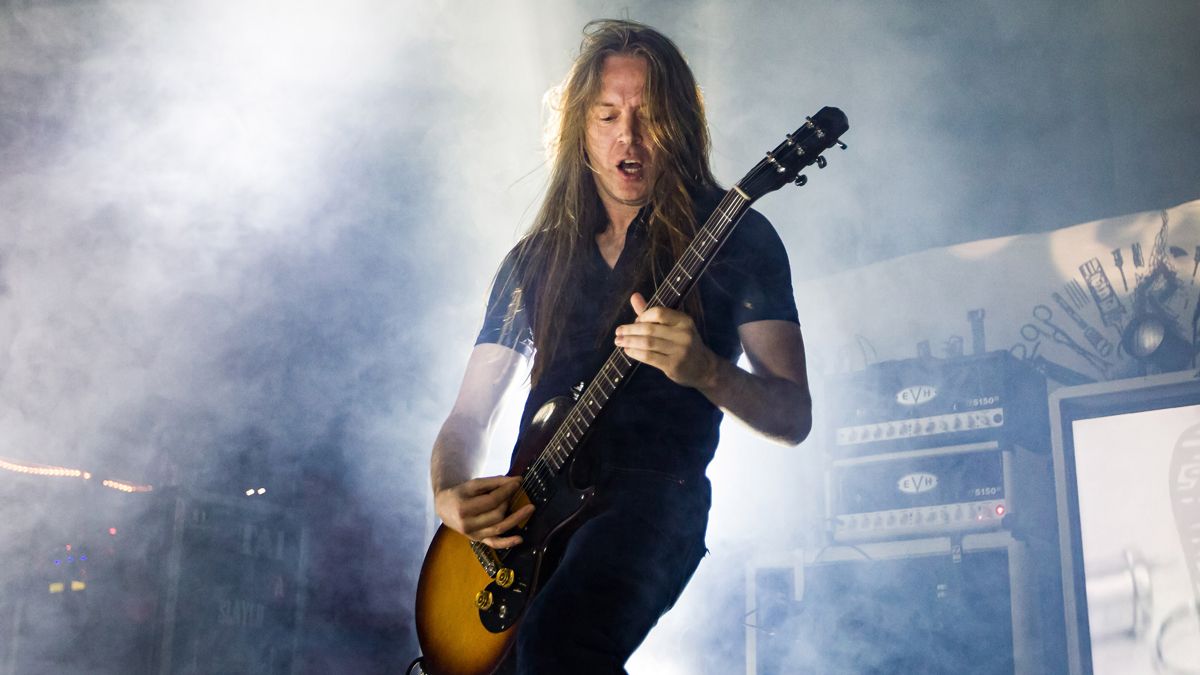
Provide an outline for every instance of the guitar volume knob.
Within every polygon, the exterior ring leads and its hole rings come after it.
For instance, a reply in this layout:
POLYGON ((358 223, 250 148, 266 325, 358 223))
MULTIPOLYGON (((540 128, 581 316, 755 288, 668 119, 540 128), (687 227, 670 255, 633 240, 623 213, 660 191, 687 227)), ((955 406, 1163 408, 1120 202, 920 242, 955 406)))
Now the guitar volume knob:
POLYGON ((475 604, 479 610, 486 611, 491 608, 494 601, 492 593, 486 590, 482 590, 475 596, 475 604))
POLYGON ((515 580, 515 572, 510 568, 502 568, 496 573, 495 580, 498 585, 503 588, 508 588, 512 586, 515 580))

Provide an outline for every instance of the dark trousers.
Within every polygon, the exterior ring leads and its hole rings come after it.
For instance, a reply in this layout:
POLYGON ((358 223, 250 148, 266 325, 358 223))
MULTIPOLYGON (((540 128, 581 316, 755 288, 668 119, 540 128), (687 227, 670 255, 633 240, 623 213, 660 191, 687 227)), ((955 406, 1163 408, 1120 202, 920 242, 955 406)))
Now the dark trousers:
POLYGON ((557 569, 529 605, 519 627, 516 648, 516 667, 518 675, 577 675, 625 673, 624 664, 658 620, 674 604, 705 553, 704 534, 712 492, 706 477, 686 480, 664 474, 638 470, 607 470, 599 482, 590 517, 570 538, 557 569))

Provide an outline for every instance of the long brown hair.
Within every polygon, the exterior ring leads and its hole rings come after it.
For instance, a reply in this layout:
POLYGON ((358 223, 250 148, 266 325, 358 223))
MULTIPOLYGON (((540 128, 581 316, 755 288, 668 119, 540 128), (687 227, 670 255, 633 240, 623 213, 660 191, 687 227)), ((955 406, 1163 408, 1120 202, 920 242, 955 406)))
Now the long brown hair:
MULTIPOLYGON (((545 200, 520 246, 522 287, 533 292, 529 300, 536 353, 530 379, 535 385, 558 351, 563 334, 563 317, 573 294, 568 292, 575 272, 586 262, 596 235, 604 230, 608 222, 589 166, 585 146, 587 116, 601 89, 601 72, 606 57, 617 53, 643 56, 648 66, 642 109, 644 141, 652 145, 659 174, 649 193, 648 247, 638 267, 657 280, 661 263, 680 257, 698 228, 693 208, 694 196, 718 186, 709 166, 710 142, 701 93, 681 52, 670 39, 646 25, 626 20, 598 20, 587 23, 579 54, 563 82, 549 102, 552 117, 547 142, 552 160, 545 200)), ((685 308, 694 315, 699 314, 699 303, 693 293, 685 308)))

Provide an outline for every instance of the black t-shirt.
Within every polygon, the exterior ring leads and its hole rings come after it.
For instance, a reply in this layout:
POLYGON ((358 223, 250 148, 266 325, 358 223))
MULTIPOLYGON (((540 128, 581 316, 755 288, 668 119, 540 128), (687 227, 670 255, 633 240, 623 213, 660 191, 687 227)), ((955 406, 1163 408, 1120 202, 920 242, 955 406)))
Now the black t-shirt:
MULTIPOLYGON (((675 384, 655 367, 642 364, 610 401, 593 426, 582 451, 605 467, 654 471, 682 478, 701 477, 717 446, 722 412, 697 390, 675 384)), ((762 215, 752 210, 743 217, 695 289, 701 294, 702 318, 698 323, 704 343, 720 356, 736 362, 742 351, 737 329, 743 323, 765 320, 798 321, 787 254, 775 230, 762 215)), ((520 427, 523 434, 537 410, 552 397, 567 395, 578 383, 589 383, 612 352, 615 326, 635 320, 630 308, 614 323, 606 326, 618 294, 629 288, 648 241, 641 214, 628 229, 623 251, 615 267, 610 269, 594 243, 563 312, 566 329, 555 363, 549 365, 527 399, 520 427)), ((497 343, 533 357, 535 350, 526 290, 518 287, 516 248, 503 261, 492 287, 483 326, 475 343, 497 343)), ((697 220, 703 223, 717 203, 713 198, 697 206, 697 220)), ((648 299, 654 293, 649 284, 639 291, 648 299)))

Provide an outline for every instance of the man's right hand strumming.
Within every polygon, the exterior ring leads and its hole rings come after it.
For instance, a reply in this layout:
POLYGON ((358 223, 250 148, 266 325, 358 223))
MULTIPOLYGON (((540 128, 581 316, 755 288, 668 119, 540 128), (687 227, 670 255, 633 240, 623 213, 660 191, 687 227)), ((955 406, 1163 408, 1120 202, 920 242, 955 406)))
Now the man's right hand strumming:
POLYGON ((451 487, 438 490, 435 494, 435 510, 445 525, 469 538, 496 549, 507 549, 522 542, 520 535, 500 536, 526 521, 534 509, 533 504, 527 504, 512 513, 508 512, 510 501, 520 486, 521 477, 517 476, 493 476, 471 479, 451 487))

